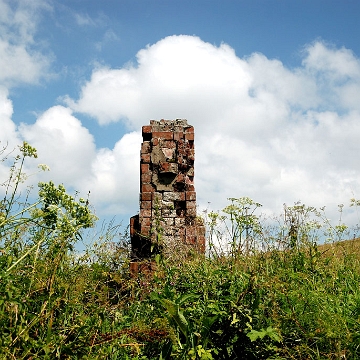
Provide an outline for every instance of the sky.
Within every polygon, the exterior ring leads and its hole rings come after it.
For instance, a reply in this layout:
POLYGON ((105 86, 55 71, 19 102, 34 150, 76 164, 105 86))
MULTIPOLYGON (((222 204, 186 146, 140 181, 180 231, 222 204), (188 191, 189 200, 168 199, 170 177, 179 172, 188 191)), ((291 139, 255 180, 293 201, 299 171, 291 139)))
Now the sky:
MULTIPOLYGON (((199 210, 219 210, 228 204, 227 198, 247 196, 263 205, 262 212, 280 214, 284 203, 291 205, 298 201, 314 207, 326 206, 329 216, 335 219, 339 216, 336 205, 344 203, 346 211, 344 221, 359 223, 358 209, 348 208, 351 198, 360 199, 360 41, 360 2, 355 0, 94 0, 0 0, 0 142, 10 150, 25 140, 38 149, 38 159, 29 160, 25 170, 30 175, 27 185, 52 180, 58 184, 62 183, 70 192, 79 191, 84 198, 90 190, 90 202, 100 219, 115 217, 127 225, 129 217, 139 212, 139 155, 141 140, 141 126, 149 124, 150 119, 187 119, 195 128, 195 185, 199 210), (50 172, 37 172, 37 164, 48 164, 50 172)), ((10 162, 0 162, 0 184, 7 178, 10 162)))

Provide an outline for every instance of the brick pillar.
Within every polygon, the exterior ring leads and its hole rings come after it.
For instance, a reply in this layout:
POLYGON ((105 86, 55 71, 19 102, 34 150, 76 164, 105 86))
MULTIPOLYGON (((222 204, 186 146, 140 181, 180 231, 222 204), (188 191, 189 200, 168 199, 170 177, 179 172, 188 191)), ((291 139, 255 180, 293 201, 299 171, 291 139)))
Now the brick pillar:
POLYGON ((194 128, 184 120, 151 120, 150 124, 142 127, 143 142, 141 146, 140 177, 140 213, 130 218, 130 229, 132 252, 132 260, 136 261, 150 259, 153 255, 162 251, 160 244, 164 244, 174 240, 195 249, 201 253, 205 253, 205 227, 201 219, 196 217, 196 194, 194 186, 194 162, 195 158, 194 145, 194 128))

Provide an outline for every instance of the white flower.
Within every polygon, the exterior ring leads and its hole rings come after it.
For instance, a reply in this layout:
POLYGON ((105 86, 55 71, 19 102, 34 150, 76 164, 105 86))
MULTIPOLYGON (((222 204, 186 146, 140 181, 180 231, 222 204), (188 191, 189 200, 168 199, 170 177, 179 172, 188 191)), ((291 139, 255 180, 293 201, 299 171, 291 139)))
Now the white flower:
POLYGON ((39 164, 38 167, 41 171, 50 171, 50 169, 48 165, 44 164, 39 164))

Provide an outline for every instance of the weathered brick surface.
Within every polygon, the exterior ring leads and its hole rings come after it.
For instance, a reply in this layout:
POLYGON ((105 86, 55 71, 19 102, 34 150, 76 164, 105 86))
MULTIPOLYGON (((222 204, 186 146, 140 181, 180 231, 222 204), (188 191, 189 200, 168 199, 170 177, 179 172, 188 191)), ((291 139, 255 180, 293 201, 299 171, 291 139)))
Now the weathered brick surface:
POLYGON ((140 157, 140 210, 139 215, 133 216, 130 220, 130 231, 132 247, 132 260, 137 261, 151 258, 154 241, 158 238, 160 231, 163 242, 180 241, 185 245, 196 248, 200 252, 205 252, 205 227, 202 221, 197 218, 196 207, 196 194, 194 184, 194 162, 195 158, 194 143, 194 127, 188 124, 186 120, 150 120, 150 124, 142 127, 143 142, 141 146, 140 157))
POLYGON ((151 155, 149 154, 141 154, 141 162, 144 164, 149 164, 151 161, 151 155))
POLYGON ((141 174, 148 172, 150 169, 149 164, 145 164, 141 163, 141 167, 140 171, 141 169, 141 174))
POLYGON ((194 191, 186 191, 185 194, 186 200, 189 201, 196 201, 196 192, 194 191))
POLYGON ((141 192, 153 192, 154 190, 154 188, 152 184, 141 184, 141 192))

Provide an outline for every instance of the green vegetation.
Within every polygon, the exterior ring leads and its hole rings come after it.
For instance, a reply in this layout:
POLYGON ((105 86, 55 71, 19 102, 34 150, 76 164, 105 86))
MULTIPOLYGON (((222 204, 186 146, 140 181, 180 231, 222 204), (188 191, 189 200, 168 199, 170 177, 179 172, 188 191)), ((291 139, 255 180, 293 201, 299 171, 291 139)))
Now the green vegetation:
MULTIPOLYGON (((347 227, 340 222, 336 227, 327 220, 323 209, 319 210, 299 204, 284 209, 284 218, 269 221, 255 214, 261 205, 247 198, 230 199, 230 204, 221 212, 204 214, 208 229, 209 249, 205 256, 190 252, 167 258, 159 254, 155 255, 156 272, 133 278, 129 276, 129 245, 126 233, 119 235, 119 228, 110 224, 83 253, 77 253, 73 247, 84 235, 84 230, 93 226, 96 220, 85 200, 68 195, 64 187, 51 182, 39 184, 38 200, 29 204, 29 196, 19 196, 20 183, 26 180, 22 172, 24 161, 36 156, 36 150, 24 142, 7 179, 3 184, 6 194, 0 205, 0 359, 356 359, 360 358, 360 254, 357 240, 339 241, 349 237, 347 227), (318 239, 325 239, 327 244, 318 246, 318 239)), ((359 206, 358 201, 352 199, 352 205, 359 206)))

